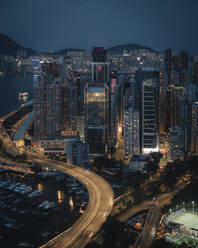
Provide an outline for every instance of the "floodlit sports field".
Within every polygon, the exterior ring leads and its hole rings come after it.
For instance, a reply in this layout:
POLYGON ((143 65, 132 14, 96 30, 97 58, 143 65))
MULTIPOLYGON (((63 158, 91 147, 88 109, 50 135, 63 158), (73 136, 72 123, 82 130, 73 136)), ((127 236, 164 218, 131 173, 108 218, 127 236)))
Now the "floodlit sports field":
POLYGON ((184 224, 185 228, 193 228, 198 229, 198 214, 194 213, 184 212, 184 213, 177 217, 172 220, 172 221, 180 224, 184 224))

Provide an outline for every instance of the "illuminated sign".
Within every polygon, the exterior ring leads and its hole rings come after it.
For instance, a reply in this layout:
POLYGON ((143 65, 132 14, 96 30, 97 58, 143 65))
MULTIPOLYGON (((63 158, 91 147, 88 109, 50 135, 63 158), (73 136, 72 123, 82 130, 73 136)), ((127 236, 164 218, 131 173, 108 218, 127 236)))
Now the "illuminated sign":
POLYGON ((101 71, 102 69, 102 65, 98 65, 97 67, 98 71, 101 71))
POLYGON ((116 85, 116 79, 114 78, 112 79, 111 80, 111 92, 114 93, 114 89, 116 85))

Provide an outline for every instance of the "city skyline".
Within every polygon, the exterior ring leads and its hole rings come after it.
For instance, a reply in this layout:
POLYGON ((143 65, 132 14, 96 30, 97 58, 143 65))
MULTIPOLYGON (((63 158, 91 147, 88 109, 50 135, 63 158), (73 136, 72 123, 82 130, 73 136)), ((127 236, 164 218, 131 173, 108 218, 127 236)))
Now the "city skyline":
MULTIPOLYGON (((4 188, 0 198, 6 216, 0 216, 3 222, 3 230, 0 234, 1 242, 11 247, 18 243, 20 247, 26 246, 46 247, 50 246, 92 248, 101 247, 93 238, 99 235, 103 247, 114 247, 119 241, 120 247, 127 248, 132 244, 139 248, 156 248, 159 241, 166 246, 170 240, 174 248, 175 232, 182 239, 185 235, 190 243, 191 235, 198 236, 197 223, 190 224, 190 218, 195 218, 196 214, 191 212, 198 205, 196 187, 193 183, 197 183, 198 137, 197 127, 198 119, 198 62, 196 56, 191 56, 185 51, 175 54, 168 48, 161 54, 138 48, 127 52, 117 49, 108 51, 102 47, 94 47, 92 53, 85 51, 68 51, 66 56, 50 53, 36 53, 30 56, 21 46, 15 46, 15 54, 2 54, 0 58, 0 73, 3 97, 5 87, 10 89, 5 95, 9 97, 14 90, 18 100, 14 104, 14 95, 9 100, 9 104, 13 105, 13 113, 5 109, 8 114, 1 118, 0 139, 0 158, 1 164, 0 187, 4 188), (72 225, 65 231, 60 222, 55 226, 60 229, 54 231, 53 223, 49 224, 51 231, 46 230, 45 224, 57 215, 62 204, 67 203, 71 211, 79 212, 78 225, 72 225), (70 189, 62 193, 61 189, 49 192, 53 199, 45 196, 40 179, 46 179, 46 174, 60 186, 67 183, 70 189), (31 175, 33 185, 39 177, 39 183, 34 191, 32 186, 27 186, 30 182, 26 174, 22 177, 24 181, 15 183, 8 179, 13 170, 25 174, 19 162, 28 165, 27 170, 31 175), (73 179, 65 180, 64 172, 74 177, 87 187, 87 194, 84 186, 78 186, 73 179), (23 227, 36 229, 32 237, 24 237, 23 227), (161 212, 168 201, 170 205, 165 214, 161 212), (179 217, 181 225, 170 222, 179 217), (13 240, 8 240, 9 231, 13 231, 13 240), (141 210, 136 205, 140 204, 146 212, 139 214, 141 210), (37 216, 40 222, 41 230, 37 230, 37 216), (31 197, 35 197, 36 205, 32 206, 31 197), (195 194, 185 194, 182 190, 187 190, 195 194), (25 207, 21 197, 27 197, 25 207), (31 226, 28 220, 33 217, 34 222, 31 226), (9 87, 12 81, 17 88, 9 87), (135 216, 130 214, 135 207, 135 216), (131 230, 139 234, 132 236, 131 230), (111 231, 116 223, 115 233, 111 231), (57 175, 56 169, 62 173, 57 175), (76 202, 79 198, 83 203, 76 202), (32 85, 28 90, 27 84, 32 85), (188 227, 196 228, 191 231, 188 227), (13 194, 6 194, 12 190, 13 194), (19 88, 22 83, 25 87, 19 88), (20 218, 23 213, 25 218, 20 218), (27 209, 31 205, 33 209, 27 209), (135 225, 131 226, 132 220, 135 225)), ((196 242, 191 248, 198 247, 196 242)), ((4 99, 2 106, 7 106, 4 99)), ((184 247, 184 243, 178 247, 184 247)))
POLYGON ((6 1, 0 0, 0 164, 0 247, 77 248, 198 248, 198 199, 197 195, 198 181, 198 44, 197 16, 198 1, 190 0, 159 1, 155 0, 64 0, 34 0, 6 1))
POLYGON ((51 1, 44 0, 39 2, 27 1, 13 2, 9 1, 1 2, 1 21, 0 28, 1 32, 6 34, 19 43, 26 47, 30 47, 37 50, 56 50, 73 47, 87 49, 97 45, 108 47, 119 44, 136 43, 148 46, 160 52, 169 46, 176 51, 183 49, 193 54, 198 54, 196 46, 198 39, 198 35, 196 25, 198 18, 196 12, 198 3, 194 1, 169 1, 157 3, 154 1, 143 1, 139 4, 137 0, 132 2, 126 0, 124 3, 119 0, 114 1, 110 0, 106 2, 102 0, 100 1, 69 1, 65 2, 60 0, 58 4, 51 1))

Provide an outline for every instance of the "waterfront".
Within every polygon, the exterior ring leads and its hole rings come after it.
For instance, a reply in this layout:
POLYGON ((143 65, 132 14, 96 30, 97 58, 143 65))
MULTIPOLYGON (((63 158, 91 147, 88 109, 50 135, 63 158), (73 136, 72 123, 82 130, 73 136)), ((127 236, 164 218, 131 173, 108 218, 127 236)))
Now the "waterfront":
MULTIPOLYGON (((35 174, 29 175, 26 173, 20 173, 1 168, 0 173, 0 247, 38 247, 58 234, 70 227, 79 217, 83 212, 87 205, 88 199, 88 193, 84 186, 72 178, 54 170, 52 171, 45 167, 42 169, 36 166, 33 170, 35 170, 35 174)), ((19 102, 18 95, 21 92, 28 92, 28 100, 33 99, 34 86, 38 78, 30 77, 23 77, 14 77, 0 78, 2 88, 0 100, 0 117, 19 107, 24 102, 19 102)))
POLYGON ((0 247, 10 247, 14 248, 21 247, 23 244, 30 245, 26 247, 37 247, 44 243, 69 227, 76 221, 83 212, 87 204, 88 198, 88 193, 84 186, 79 183, 72 178, 56 171, 51 171, 47 168, 41 171, 41 169, 37 167, 34 175, 29 175, 22 173, 10 172, 2 170, 0 176, 0 187, 1 191, 0 196, 0 206, 1 210, 0 219, 0 247))
POLYGON ((28 100, 29 100, 33 99, 34 87, 36 83, 37 79, 36 77, 28 76, 25 77, 21 76, 16 76, 14 77, 4 77, 0 78, 1 91, 0 92, 0 117, 16 109, 16 107, 20 107, 21 102, 19 102, 18 97, 19 93, 22 92, 28 92, 28 100))

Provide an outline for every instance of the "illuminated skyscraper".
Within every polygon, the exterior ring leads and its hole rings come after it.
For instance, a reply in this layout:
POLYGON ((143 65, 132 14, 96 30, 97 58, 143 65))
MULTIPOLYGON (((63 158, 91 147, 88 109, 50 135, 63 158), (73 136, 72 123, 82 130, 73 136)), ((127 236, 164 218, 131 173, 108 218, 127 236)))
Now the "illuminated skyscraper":
POLYGON ((60 136, 61 132, 62 124, 62 86, 60 81, 56 80, 53 81, 53 82, 47 85, 46 90, 46 101, 47 105, 46 122, 46 135, 51 139, 55 138, 60 136))
POLYGON ((72 82, 67 82, 69 81, 62 83, 62 135, 65 135, 72 134, 72 132, 76 132, 77 128, 76 122, 77 108, 77 86, 72 82))
POLYGON ((53 139, 59 136, 60 136, 61 132, 62 124, 62 86, 61 82, 54 79, 54 80, 50 81, 43 78, 39 80, 39 82, 35 89, 35 100, 34 109, 35 113, 34 124, 34 139, 35 141, 39 141, 43 139, 53 139))
POLYGON ((110 82, 109 63, 106 60, 106 51, 101 47, 95 47, 92 54, 93 58, 93 62, 91 62, 91 78, 90 82, 86 84, 85 91, 85 139, 89 146, 89 151, 91 155, 100 155, 105 154, 105 150, 106 150, 109 143, 109 132, 110 126, 109 122, 110 116, 110 92, 109 88, 110 82))
POLYGON ((108 83, 110 82, 110 63, 108 62, 106 62, 106 51, 101 47, 95 47, 92 52, 93 60, 91 63, 91 80, 92 82, 101 81, 108 83))
POLYGON ((106 83, 102 82, 91 82, 86 85, 85 91, 85 135, 86 141, 89 145, 90 149, 90 154, 95 155, 101 155, 105 153, 105 149, 108 144, 109 128, 109 89, 106 83))
POLYGON ((157 80, 155 78, 151 79, 147 79, 143 80, 142 85, 142 152, 143 154, 147 154, 151 152, 157 152, 158 150, 158 121, 159 121, 158 116, 158 87, 157 83, 158 84, 157 80))
POLYGON ((139 148, 139 111, 133 111, 132 108, 130 108, 124 112, 124 153, 124 157, 127 159, 131 158, 133 155, 137 155, 140 153, 139 148))
POLYGON ((137 89, 139 93, 138 98, 140 113, 140 150, 142 154, 147 154, 151 152, 158 152, 159 134, 159 72, 152 68, 143 68, 143 70, 137 71, 135 77, 137 84, 137 89))
POLYGON ((63 82, 58 78, 56 78, 47 72, 47 74, 44 72, 35 88, 35 97, 34 110, 35 114, 34 123, 34 141, 39 143, 41 139, 42 140, 46 140, 61 139, 65 136, 70 135, 75 135, 77 128, 76 122, 77 108, 77 87, 75 83, 68 81, 63 82))
POLYGON ((46 87, 47 89, 48 80, 44 78, 39 78, 39 80, 35 88, 34 97, 34 114, 35 112, 34 119, 34 142, 39 142, 40 139, 45 139, 46 137, 46 126, 47 108, 47 92, 46 87))
POLYGON ((43 63, 42 66, 42 74, 38 81, 38 82, 35 88, 34 97, 35 98, 34 105, 34 114, 35 112, 34 121, 34 141, 38 143, 41 139, 45 139, 49 136, 54 136, 58 127, 60 123, 60 112, 58 118, 54 115, 54 111, 57 107, 56 106, 56 101, 60 109, 60 95, 58 83, 55 79, 58 75, 58 65, 54 63, 43 63), (53 124, 53 119, 55 121, 53 124))

